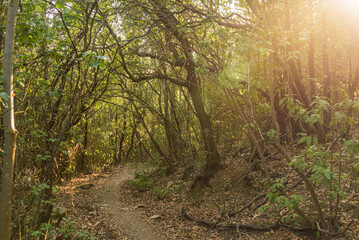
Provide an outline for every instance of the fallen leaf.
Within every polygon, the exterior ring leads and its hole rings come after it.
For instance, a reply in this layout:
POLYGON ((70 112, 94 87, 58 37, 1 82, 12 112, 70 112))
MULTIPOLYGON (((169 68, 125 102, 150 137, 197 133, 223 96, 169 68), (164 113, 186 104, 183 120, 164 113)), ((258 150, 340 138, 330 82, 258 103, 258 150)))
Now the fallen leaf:
POLYGON ((162 217, 159 215, 154 215, 149 218, 151 219, 157 219, 162 217))

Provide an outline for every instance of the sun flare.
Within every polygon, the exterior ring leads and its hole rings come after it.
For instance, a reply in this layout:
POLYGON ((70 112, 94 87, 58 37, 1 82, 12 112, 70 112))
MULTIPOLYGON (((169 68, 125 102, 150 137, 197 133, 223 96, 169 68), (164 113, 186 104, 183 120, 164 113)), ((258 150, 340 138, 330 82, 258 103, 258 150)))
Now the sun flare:
POLYGON ((334 8, 338 11, 342 13, 340 14, 346 17, 357 18, 358 18, 359 14, 359 0, 331 0, 331 3, 334 8))
POLYGON ((359 12, 357 12, 359 9, 359 0, 342 0, 340 1, 344 6, 344 7, 350 10, 351 11, 356 11, 357 14, 359 12))

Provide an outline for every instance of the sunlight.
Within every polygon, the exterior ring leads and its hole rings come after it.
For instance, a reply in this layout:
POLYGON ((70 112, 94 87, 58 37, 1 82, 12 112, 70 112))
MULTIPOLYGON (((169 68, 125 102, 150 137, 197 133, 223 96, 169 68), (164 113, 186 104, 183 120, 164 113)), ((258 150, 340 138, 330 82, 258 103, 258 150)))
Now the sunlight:
POLYGON ((359 0, 343 0, 339 1, 345 6, 342 7, 345 7, 349 11, 357 14, 359 9, 359 0))
POLYGON ((358 17, 359 9, 359 0, 331 0, 331 3, 334 8, 344 16, 351 18, 356 18, 358 17))

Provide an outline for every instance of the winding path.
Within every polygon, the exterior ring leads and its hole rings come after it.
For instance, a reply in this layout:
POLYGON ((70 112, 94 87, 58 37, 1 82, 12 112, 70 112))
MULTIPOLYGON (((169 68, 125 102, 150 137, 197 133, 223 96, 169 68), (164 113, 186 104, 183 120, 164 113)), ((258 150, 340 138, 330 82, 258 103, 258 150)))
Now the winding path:
POLYGON ((103 208, 105 212, 109 215, 108 218, 114 219, 113 224, 117 228, 129 238, 126 239, 145 240, 161 240, 162 238, 158 235, 154 229, 154 227, 147 223, 141 216, 136 209, 130 208, 120 201, 118 197, 120 193, 120 188, 129 180, 133 178, 133 175, 129 174, 128 167, 125 165, 115 169, 114 173, 102 184, 98 188, 97 198, 94 203, 103 208))

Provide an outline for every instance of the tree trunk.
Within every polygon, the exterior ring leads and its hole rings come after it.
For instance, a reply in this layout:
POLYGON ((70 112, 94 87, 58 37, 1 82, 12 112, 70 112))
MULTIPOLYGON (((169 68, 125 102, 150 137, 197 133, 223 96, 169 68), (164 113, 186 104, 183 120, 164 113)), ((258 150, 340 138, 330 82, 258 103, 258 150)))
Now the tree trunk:
POLYGON ((133 122, 131 127, 132 129, 130 144, 128 146, 125 156, 125 161, 128 161, 132 150, 133 149, 135 144, 134 145, 135 136, 136 138, 137 126, 138 122, 134 114, 132 112, 132 117, 129 118, 133 120, 133 122))
POLYGON ((151 141, 154 146, 159 154, 167 164, 167 165, 169 168, 169 170, 173 172, 174 170, 173 164, 170 160, 162 150, 162 149, 156 140, 153 134, 148 127, 142 115, 136 106, 134 102, 132 103, 134 108, 137 113, 137 116, 142 125, 150 138, 151 141))
POLYGON ((117 118, 118 116, 116 112, 116 140, 115 159, 115 165, 118 165, 122 162, 123 158, 123 145, 125 140, 126 134, 127 125, 126 110, 125 111, 123 114, 123 119, 124 117, 121 127, 121 133, 119 137, 119 129, 117 121, 117 118))
MULTIPOLYGON (((5 15, 5 11, 4 0, 0 0, 0 22, 3 23, 5 15)), ((4 32, 2 31, 0 31, 0 54, 2 53, 3 47, 4 32)))
POLYGON ((324 76, 323 91, 324 96, 328 98, 329 100, 330 96, 330 85, 329 66, 328 45, 327 47, 328 43, 327 37, 328 39, 327 28, 327 14, 326 10, 324 10, 322 18, 323 24, 323 46, 322 44, 323 50, 323 72, 324 76))
MULTIPOLYGON (((309 90, 311 101, 315 100, 314 99, 315 93, 315 65, 314 60, 315 62, 314 49, 314 30, 311 30, 310 32, 309 41, 308 60, 308 65, 310 80, 310 90, 309 90)), ((312 0, 309 0, 308 4, 308 8, 310 12, 309 16, 310 16, 312 23, 313 19, 312 12, 313 12, 312 7, 313 7, 312 2, 312 0)))
POLYGON ((170 156, 171 160, 178 159, 174 156, 176 156, 176 152, 173 135, 172 135, 169 123, 169 99, 168 84, 169 83, 165 82, 165 86, 163 91, 164 93, 164 100, 163 98, 164 104, 164 109, 162 109, 161 104, 162 99, 160 94, 159 101, 159 107, 161 115, 163 119, 163 125, 165 129, 165 133, 167 140, 169 152, 169 158, 170 156))
POLYGON ((219 168, 220 158, 218 151, 217 153, 217 148, 216 143, 214 139, 211 120, 209 116, 205 110, 199 86, 196 83, 195 85, 191 85, 188 89, 195 109, 197 114, 198 119, 200 123, 202 136, 207 154, 207 161, 205 171, 202 177, 205 183, 218 172, 219 168))
POLYGON ((76 164, 76 170, 80 172, 83 172, 86 168, 86 172, 88 170, 86 164, 86 153, 88 146, 88 120, 86 119, 84 124, 83 127, 83 132, 82 147, 80 151, 80 152, 77 163, 76 164))
POLYGON ((7 100, 4 99, 5 105, 3 112, 4 136, 5 140, 3 164, 2 181, 0 201, 0 240, 9 240, 11 235, 11 212, 12 198, 13 178, 13 174, 16 146, 16 138, 17 132, 15 128, 14 113, 13 84, 13 55, 16 19, 18 4, 18 0, 10 0, 7 15, 5 40, 3 66, 3 84, 5 92, 8 96, 7 100))
MULTIPOLYGON (((323 57, 322 55, 323 61, 323 72, 324 76, 323 89, 323 93, 324 95, 327 99, 329 101, 331 97, 331 89, 330 91, 331 86, 331 82, 329 70, 329 65, 328 44, 328 36, 327 15, 327 11, 325 8, 323 11, 322 21, 323 27, 322 25, 323 31, 323 41, 322 45, 323 57)), ((325 110, 323 114, 324 125, 329 127, 330 119, 330 114, 329 110, 325 110)))
MULTIPOLYGON (((201 94, 198 76, 195 73, 196 64, 193 57, 193 52, 190 39, 185 33, 179 31, 178 26, 180 25, 178 20, 175 17, 167 8, 158 1, 154 0, 149 1, 153 8, 153 12, 157 15, 158 19, 164 26, 167 34, 174 37, 178 41, 186 59, 186 63, 184 67, 187 73, 187 80, 185 85, 174 82, 173 83, 187 88, 189 92, 199 121, 201 126, 201 130, 205 147, 207 154, 207 163, 204 174, 197 180, 205 180, 201 183, 206 183, 219 169, 220 157, 217 149, 217 145, 214 139, 210 118, 205 109, 201 94)), ((116 42, 120 50, 122 47, 118 40, 118 38, 108 23, 105 20, 105 25, 116 42)), ((123 56, 121 56, 123 61, 122 64, 130 79, 134 81, 135 80, 127 67, 123 56)), ((183 60, 180 59, 175 59, 179 62, 183 60)), ((176 52, 172 54, 176 58, 176 52)))
POLYGON ((357 61, 355 69, 355 73, 354 78, 351 83, 350 91, 349 96, 350 94, 350 99, 353 100, 355 99, 355 92, 358 86, 359 80, 359 56, 357 56, 357 61))

